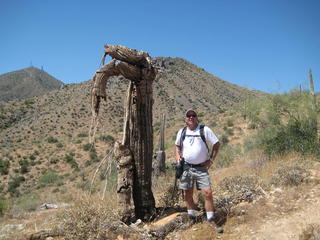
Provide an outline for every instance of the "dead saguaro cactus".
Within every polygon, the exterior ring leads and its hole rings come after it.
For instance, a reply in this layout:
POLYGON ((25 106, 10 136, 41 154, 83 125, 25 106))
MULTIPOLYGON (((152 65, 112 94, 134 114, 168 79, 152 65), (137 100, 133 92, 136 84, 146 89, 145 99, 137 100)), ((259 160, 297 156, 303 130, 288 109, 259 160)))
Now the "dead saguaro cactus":
POLYGON ((165 172, 165 161, 166 157, 164 149, 165 145, 165 134, 164 136, 165 130, 165 126, 166 118, 165 114, 162 114, 161 121, 160 131, 159 150, 156 152, 155 156, 156 162, 156 167, 155 171, 156 175, 160 175, 160 174, 165 172))
POLYGON ((150 55, 143 51, 139 51, 122 46, 114 45, 105 45, 104 55, 102 59, 103 64, 107 55, 111 56, 113 60, 96 71, 93 80, 93 85, 91 94, 92 98, 92 108, 93 122, 92 126, 96 126, 100 104, 102 99, 106 100, 106 84, 109 77, 112 76, 121 75, 130 80, 124 128, 124 137, 122 143, 116 143, 115 150, 118 161, 118 183, 122 186, 118 186, 118 192, 120 203, 120 207, 127 208, 130 201, 129 196, 132 190, 136 218, 146 219, 152 215, 155 208, 155 201, 151 188, 152 184, 151 180, 152 166, 153 142, 152 116, 153 96, 152 84, 156 76, 156 70, 152 64, 150 55))

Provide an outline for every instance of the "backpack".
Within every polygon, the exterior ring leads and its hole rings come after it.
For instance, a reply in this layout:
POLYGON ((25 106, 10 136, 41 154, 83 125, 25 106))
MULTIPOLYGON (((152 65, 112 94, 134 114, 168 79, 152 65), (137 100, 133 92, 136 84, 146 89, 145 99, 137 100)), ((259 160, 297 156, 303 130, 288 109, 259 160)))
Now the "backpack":
MULTIPOLYGON (((205 125, 200 125, 200 136, 203 141, 205 144, 207 148, 207 149, 209 153, 209 149, 207 144, 206 141, 204 133, 204 129, 205 125)), ((185 126, 182 131, 181 133, 180 142, 180 146, 182 150, 183 147, 183 142, 186 136, 186 133, 187 127, 185 126)))

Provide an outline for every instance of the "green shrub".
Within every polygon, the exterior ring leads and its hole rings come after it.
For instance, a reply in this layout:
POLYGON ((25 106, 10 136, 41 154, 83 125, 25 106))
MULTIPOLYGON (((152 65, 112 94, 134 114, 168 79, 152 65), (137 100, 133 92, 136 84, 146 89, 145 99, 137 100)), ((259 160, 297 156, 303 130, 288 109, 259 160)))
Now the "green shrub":
POLYGON ((229 118, 227 121, 227 126, 230 127, 234 126, 234 120, 229 118))
POLYGON ((311 105, 310 95, 306 93, 298 91, 293 91, 293 92, 281 95, 273 95, 265 99, 263 105, 259 104, 261 110, 257 110, 257 114, 260 118, 256 121, 251 121, 258 130, 257 134, 253 137, 257 147, 263 149, 267 155, 282 154, 289 152, 298 152, 304 154, 313 154, 318 155, 320 152, 320 145, 317 133, 317 120, 319 112, 320 111, 312 109, 311 105))
POLYGON ((73 157, 73 155, 69 153, 70 154, 66 154, 64 159, 65 159, 66 162, 69 163, 74 160, 73 157))
POLYGON ((11 211, 16 212, 23 211, 21 212, 29 211, 33 211, 37 209, 37 208, 41 203, 40 199, 39 199, 38 195, 32 194, 28 194, 21 196, 15 200, 13 206, 11 207, 11 211))
POLYGON ((8 160, 4 160, 0 159, 0 173, 3 175, 7 175, 9 172, 10 162, 8 160))
POLYGON ((214 162, 215 167, 219 167, 218 168, 222 167, 226 167, 230 166, 230 164, 234 162, 235 157, 240 153, 240 149, 236 149, 236 148, 229 146, 225 146, 227 147, 222 148, 219 153, 217 157, 214 162))
POLYGON ((225 131, 225 133, 229 136, 230 136, 234 135, 233 130, 232 128, 227 128, 225 131))
POLYGON ((29 172, 29 168, 28 168, 30 164, 28 160, 24 159, 23 160, 19 160, 20 168, 20 173, 24 174, 25 173, 29 172))
POLYGON ((110 135, 105 135, 107 136, 104 135, 100 137, 100 140, 105 142, 108 143, 114 143, 115 142, 115 138, 114 137, 110 135))
POLYGON ((261 130, 257 135, 257 142, 262 149, 269 155, 286 153, 287 152, 299 152, 304 154, 307 153, 311 153, 315 154, 319 153, 320 144, 319 143, 316 132, 314 128, 310 123, 308 119, 296 120, 290 119, 286 125, 282 125, 274 126, 261 130))
POLYGON ((14 177, 8 184, 8 192, 12 195, 19 195, 19 191, 16 189, 20 186, 21 182, 25 181, 25 178, 22 176, 18 176, 20 177, 14 177))
POLYGON ((0 215, 1 217, 4 213, 7 207, 6 200, 2 198, 0 198, 0 215))
POLYGON ((89 153, 90 159, 92 162, 98 162, 99 160, 97 155, 95 151, 92 151, 89 153))
POLYGON ((47 171, 39 178, 38 183, 38 184, 43 186, 55 184, 56 183, 60 180, 61 180, 61 176, 60 176, 53 171, 49 170, 47 171))
POLYGON ((76 136, 81 137, 88 137, 88 134, 86 133, 80 133, 76 136))
POLYGON ((227 144, 229 141, 228 137, 226 135, 222 135, 220 139, 220 141, 222 145, 222 146, 227 144))
POLYGON ((74 160, 73 155, 72 153, 68 153, 70 154, 66 154, 65 157, 65 161, 71 165, 71 167, 77 171, 78 171, 80 170, 77 162, 74 160))
POLYGON ((56 144, 57 149, 58 148, 63 148, 63 144, 59 142, 56 144))
POLYGON ((92 148, 92 144, 88 143, 84 145, 83 144, 83 149, 84 151, 88 151, 92 148))
POLYGON ((50 135, 47 139, 47 142, 50 143, 56 143, 59 141, 57 139, 51 136, 50 135))

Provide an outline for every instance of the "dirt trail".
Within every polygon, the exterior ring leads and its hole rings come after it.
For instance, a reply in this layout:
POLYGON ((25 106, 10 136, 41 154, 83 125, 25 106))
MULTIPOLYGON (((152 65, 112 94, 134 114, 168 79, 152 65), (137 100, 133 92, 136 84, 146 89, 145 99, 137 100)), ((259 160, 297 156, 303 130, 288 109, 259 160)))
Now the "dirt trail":
POLYGON ((237 227, 235 234, 230 234, 230 239, 257 240, 297 240, 299 236, 305 229, 309 224, 320 223, 320 198, 315 199, 310 199, 312 202, 306 204, 303 208, 296 212, 290 214, 286 214, 282 215, 280 212, 280 216, 270 217, 257 222, 253 225, 245 225, 237 227))
POLYGON ((316 163, 316 168, 312 170, 313 180, 311 183, 300 185, 302 186, 283 189, 276 189, 254 204, 248 204, 242 208, 248 213, 244 216, 234 217, 234 219, 230 219, 230 224, 225 225, 228 229, 224 237, 219 237, 222 239, 261 240, 295 240, 299 239, 299 235, 305 230, 307 226, 311 224, 320 223, 320 187, 319 183, 320 175, 320 165, 316 163))

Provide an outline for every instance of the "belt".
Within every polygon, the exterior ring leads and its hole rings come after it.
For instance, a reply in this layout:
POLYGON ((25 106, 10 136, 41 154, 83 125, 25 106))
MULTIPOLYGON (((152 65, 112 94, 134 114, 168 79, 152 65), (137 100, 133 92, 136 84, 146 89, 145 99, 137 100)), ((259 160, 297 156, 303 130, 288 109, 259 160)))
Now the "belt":
POLYGON ((204 163, 196 164, 191 164, 187 162, 185 162, 187 165, 193 168, 196 167, 203 167, 204 165, 204 163))

